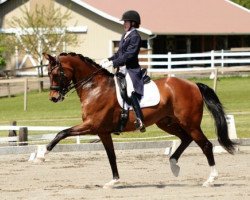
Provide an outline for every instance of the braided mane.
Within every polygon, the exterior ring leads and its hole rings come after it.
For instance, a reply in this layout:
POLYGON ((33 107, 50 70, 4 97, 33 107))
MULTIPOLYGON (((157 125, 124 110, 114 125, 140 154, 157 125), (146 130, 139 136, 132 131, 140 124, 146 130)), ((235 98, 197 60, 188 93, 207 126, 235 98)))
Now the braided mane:
MULTIPOLYGON (((63 52, 58 55, 60 56, 69 56, 76 57, 76 56, 80 58, 83 62, 85 62, 89 63, 89 64, 94 66, 98 68, 102 68, 99 64, 98 64, 92 59, 88 57, 83 56, 82 54, 78 54, 74 52, 67 53, 63 52)), ((107 70, 103 68, 103 69, 102 71, 105 72, 106 75, 114 77, 113 76, 115 75, 111 73, 107 70)))

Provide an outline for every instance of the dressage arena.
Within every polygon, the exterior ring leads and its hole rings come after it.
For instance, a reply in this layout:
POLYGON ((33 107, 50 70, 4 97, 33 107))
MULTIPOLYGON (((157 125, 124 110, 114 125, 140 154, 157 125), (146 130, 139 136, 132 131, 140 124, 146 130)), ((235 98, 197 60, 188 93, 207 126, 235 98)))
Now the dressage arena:
POLYGON ((38 199, 54 200, 101 199, 127 199, 158 199, 218 199, 223 200, 234 199, 250 199, 250 146, 240 146, 240 150, 234 156, 226 153, 215 154, 216 163, 219 174, 219 178, 215 182, 214 187, 202 187, 202 183, 206 180, 210 172, 206 159, 199 148, 195 147, 189 147, 184 153, 178 162, 181 169, 179 177, 174 177, 170 169, 168 158, 164 153, 165 148, 126 150, 116 150, 118 166, 121 178, 120 184, 111 189, 104 189, 102 188, 105 183, 111 180, 111 171, 105 151, 52 152, 48 154, 44 163, 38 163, 28 162, 30 154, 0 155, 1 166, 0 175, 1 184, 0 187, 0 199, 5 200, 16 199, 21 200, 38 199))

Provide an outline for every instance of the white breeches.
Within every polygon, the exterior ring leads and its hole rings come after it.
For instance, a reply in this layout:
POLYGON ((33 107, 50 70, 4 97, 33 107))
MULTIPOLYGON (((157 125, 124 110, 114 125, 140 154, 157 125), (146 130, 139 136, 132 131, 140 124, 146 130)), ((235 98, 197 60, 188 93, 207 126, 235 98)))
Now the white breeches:
POLYGON ((123 66, 122 68, 121 66, 119 72, 123 73, 125 76, 127 87, 127 93, 128 97, 131 97, 132 93, 133 91, 134 93, 134 90, 133 83, 129 74, 126 68, 126 66, 123 66))

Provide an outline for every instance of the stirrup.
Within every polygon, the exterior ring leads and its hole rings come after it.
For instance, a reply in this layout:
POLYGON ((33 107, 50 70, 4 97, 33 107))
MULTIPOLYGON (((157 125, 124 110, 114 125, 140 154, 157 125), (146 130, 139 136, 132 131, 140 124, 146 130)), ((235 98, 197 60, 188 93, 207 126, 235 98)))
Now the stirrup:
POLYGON ((146 131, 145 127, 140 118, 136 118, 135 122, 134 122, 136 129, 136 130, 140 130, 140 132, 145 132, 146 131))

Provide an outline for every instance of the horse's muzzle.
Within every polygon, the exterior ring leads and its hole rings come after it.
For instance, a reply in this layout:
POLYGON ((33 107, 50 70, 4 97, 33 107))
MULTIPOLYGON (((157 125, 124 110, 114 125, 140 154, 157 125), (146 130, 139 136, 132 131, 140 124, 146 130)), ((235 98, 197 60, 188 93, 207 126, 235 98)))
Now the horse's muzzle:
POLYGON ((63 101, 64 100, 64 96, 58 93, 56 96, 55 94, 50 96, 50 100, 55 103, 60 102, 58 101, 63 101))

